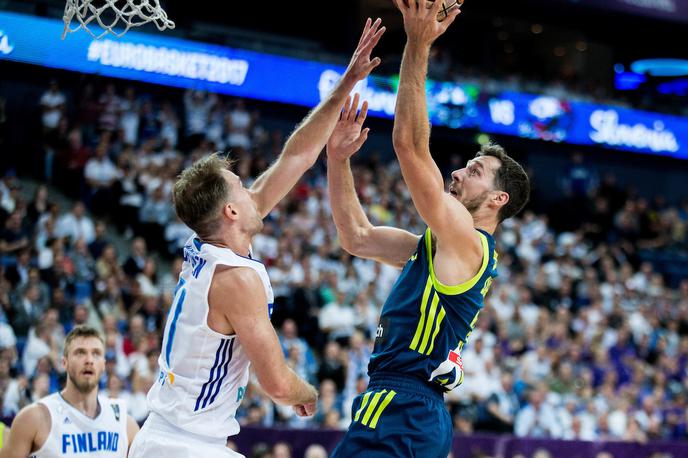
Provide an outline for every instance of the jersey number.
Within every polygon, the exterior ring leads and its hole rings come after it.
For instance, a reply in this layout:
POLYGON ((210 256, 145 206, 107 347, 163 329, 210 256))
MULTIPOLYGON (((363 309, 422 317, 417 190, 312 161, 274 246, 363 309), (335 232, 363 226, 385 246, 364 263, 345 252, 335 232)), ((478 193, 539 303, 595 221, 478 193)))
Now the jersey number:
POLYGON ((181 278, 175 288, 173 307, 171 307, 168 316, 168 320, 172 319, 168 328, 168 333, 165 337, 166 342, 165 351, 165 360, 167 365, 171 370, 170 363, 170 358, 172 346, 176 331, 177 322, 179 318, 186 295, 185 280, 181 278))

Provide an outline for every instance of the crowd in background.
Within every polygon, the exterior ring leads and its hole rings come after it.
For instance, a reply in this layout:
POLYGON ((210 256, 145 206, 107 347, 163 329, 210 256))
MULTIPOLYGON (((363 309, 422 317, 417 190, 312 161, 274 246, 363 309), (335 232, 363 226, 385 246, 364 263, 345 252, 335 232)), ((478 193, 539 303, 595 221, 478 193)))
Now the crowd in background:
MULTIPOLYGON (((191 91, 176 100, 157 100, 130 87, 84 85, 71 101, 54 81, 39 101, 47 179, 75 198, 68 208, 60 207, 42 184, 27 198, 25 182, 7 171, 0 181, 0 413, 7 420, 24 406, 59 389, 64 377, 60 361, 64 335, 76 325, 91 324, 102 331, 106 342, 106 373, 100 385, 107 395, 126 398, 132 416, 141 423, 147 416, 145 395, 158 373, 157 362, 166 315, 181 266, 180 249, 192 232, 175 217, 170 197, 176 174, 195 160, 216 150, 232 151, 235 170, 247 186, 279 154, 284 138, 262 126, 259 113, 240 100, 191 91), (111 226, 117 227, 118 237, 107 236, 111 226)), ((576 155, 562 185, 577 211, 575 228, 529 210, 503 224, 496 234, 500 271, 463 354, 465 383, 445 398, 458 434, 479 431, 508 432, 519 436, 593 440, 617 439, 641 442, 656 438, 688 439, 688 279, 676 281, 642 255, 688 249, 688 203, 673 207, 661 199, 649 200, 625 191, 611 176, 596 180, 591 167, 576 155)), ((264 230, 254 240, 252 253, 266 265, 275 293, 274 321, 288 364, 320 390, 318 412, 312 419, 296 417, 291 408, 273 405, 253 378, 238 414, 242 424, 345 429, 349 424, 353 397, 367 388, 367 368, 380 310, 399 272, 371 261, 352 258, 340 248, 328 204, 326 174, 321 161, 266 219, 264 230)), ((361 160, 355 163, 356 190, 373 224, 398 226, 420 234, 425 227, 413 207, 396 162, 361 160)))

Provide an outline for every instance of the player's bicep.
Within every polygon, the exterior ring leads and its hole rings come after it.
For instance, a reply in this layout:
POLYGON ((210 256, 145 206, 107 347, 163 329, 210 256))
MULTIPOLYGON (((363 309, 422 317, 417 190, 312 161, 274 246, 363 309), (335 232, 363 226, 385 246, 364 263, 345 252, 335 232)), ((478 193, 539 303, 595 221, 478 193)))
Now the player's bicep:
POLYGON ((400 160, 402 173, 410 192, 414 204, 424 222, 429 226, 433 233, 441 240, 448 240, 459 241, 463 239, 470 240, 474 238, 474 225, 472 216, 461 202, 457 200, 444 190, 444 182, 435 162, 431 160, 427 161, 413 158, 404 161, 400 160))
POLYGON ((0 458, 25 458, 32 452, 32 448, 37 433, 37 429, 41 424, 39 405, 31 405, 21 410, 15 418, 11 426, 9 440, 5 443, 0 451, 0 458))
POLYGON ((399 268, 403 267, 416 250, 420 236, 416 235, 404 230, 392 227, 379 226, 375 227, 371 227, 361 234, 352 248, 352 254, 359 257, 370 259, 399 268))
POLYGON ((216 274, 209 296, 210 304, 221 304, 222 309, 253 366, 262 387, 270 394, 279 383, 285 364, 278 338, 269 319, 267 299, 263 285, 257 272, 249 268, 243 267, 235 267, 216 274))

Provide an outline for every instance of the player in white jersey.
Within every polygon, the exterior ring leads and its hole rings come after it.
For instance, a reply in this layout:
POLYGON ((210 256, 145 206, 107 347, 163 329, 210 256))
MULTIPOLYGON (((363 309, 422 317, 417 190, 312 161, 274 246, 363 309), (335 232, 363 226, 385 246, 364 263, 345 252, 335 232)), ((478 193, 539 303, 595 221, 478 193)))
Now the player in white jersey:
POLYGON ((123 400, 111 399, 98 395, 98 383, 105 369, 104 343, 97 330, 82 325, 73 329, 66 337, 62 362, 67 374, 66 387, 60 392, 48 396, 21 410, 12 423, 11 436, 0 452, 0 458, 84 458, 88 457, 111 458, 125 458, 129 447, 140 427, 128 414, 123 400))
POLYGON ((300 378, 287 366, 276 333, 270 322, 273 294, 265 267, 251 256, 251 240, 263 228, 262 220, 291 189, 318 158, 337 122, 341 107, 357 82, 366 77, 380 62, 379 58, 370 59, 371 52, 385 29, 369 18, 348 68, 333 90, 291 135, 277 161, 247 189, 238 176, 228 170, 230 164, 215 154, 200 160, 182 172, 174 187, 173 195, 176 213, 195 233, 184 248, 184 263, 166 323, 159 362, 161 371, 148 396, 151 413, 132 446, 130 458, 157 456, 168 458, 242 456, 225 447, 227 437, 238 433, 239 427, 235 415, 245 391, 249 376, 249 363, 253 366, 262 389, 277 403, 293 406, 299 416, 309 416, 315 412, 317 397, 316 389, 300 378))

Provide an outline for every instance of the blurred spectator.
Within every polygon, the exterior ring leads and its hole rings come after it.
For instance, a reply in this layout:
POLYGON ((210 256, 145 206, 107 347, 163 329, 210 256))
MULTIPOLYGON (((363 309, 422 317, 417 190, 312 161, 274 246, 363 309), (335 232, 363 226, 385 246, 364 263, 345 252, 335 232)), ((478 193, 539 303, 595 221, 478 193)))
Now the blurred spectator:
POLYGON ((56 235, 60 237, 66 237, 72 244, 78 240, 82 239, 88 244, 92 243, 95 238, 95 226, 92 219, 85 213, 85 207, 83 203, 76 201, 73 206, 71 212, 62 216, 57 220, 56 229, 56 235))
POLYGON ((555 413, 551 406, 546 402, 544 394, 538 387, 530 392, 529 397, 529 403, 517 414, 514 425, 514 432, 519 437, 539 437, 560 438, 562 433, 555 413))
POLYGON ((292 453, 291 446, 285 442, 278 442, 273 445, 272 450, 272 458, 292 458, 292 453))
POLYGON ((18 211, 13 211, 5 221, 4 228, 0 234, 0 255, 5 256, 10 256, 15 254, 29 246, 29 236, 23 228, 22 225, 22 214, 18 211))
POLYGON ((121 173, 108 156, 108 143, 102 142, 95 148, 95 155, 85 164, 84 175, 89 193, 88 198, 90 202, 90 207, 95 214, 100 215, 107 214, 114 205, 115 201, 114 186, 116 180, 120 177, 121 173))
POLYGON ((137 237, 132 241, 131 248, 131 253, 122 266, 123 272, 130 277, 134 277, 143 271, 147 258, 147 247, 146 242, 142 237, 137 237))
POLYGON ((58 126, 64 115, 65 109, 66 97, 60 90, 57 81, 53 79, 50 81, 48 90, 41 96, 40 103, 42 110, 42 124, 45 132, 49 132, 55 130, 58 126))
POLYGON ((485 402, 482 415, 482 419, 479 424, 480 429, 502 433, 513 433, 515 416, 519 409, 519 402, 517 397, 513 390, 513 376, 507 372, 501 375, 499 389, 492 393, 485 402))
POLYGON ((328 457, 326 449, 322 446, 318 444, 311 444, 306 450, 304 454, 304 458, 326 458, 328 457))

